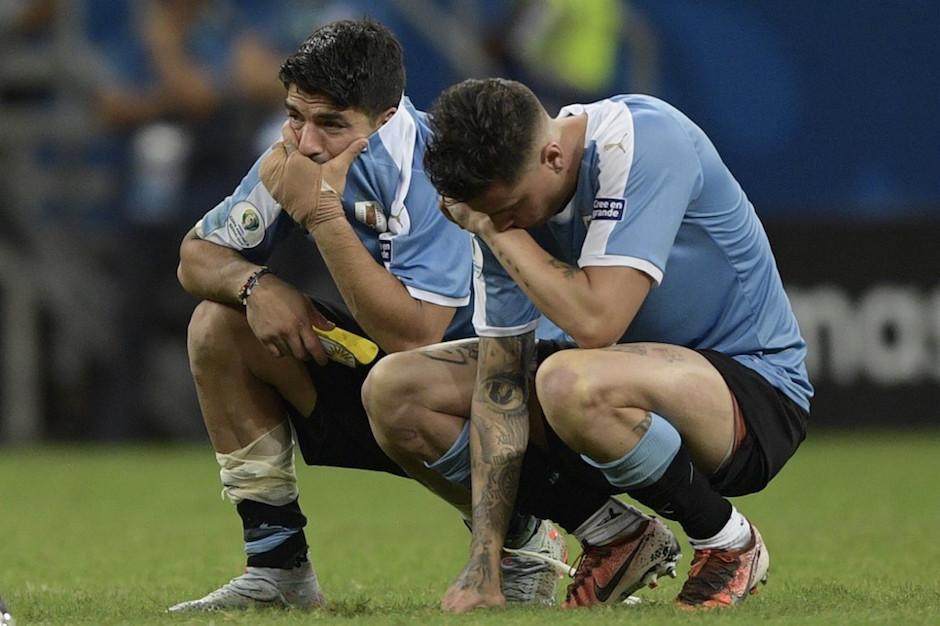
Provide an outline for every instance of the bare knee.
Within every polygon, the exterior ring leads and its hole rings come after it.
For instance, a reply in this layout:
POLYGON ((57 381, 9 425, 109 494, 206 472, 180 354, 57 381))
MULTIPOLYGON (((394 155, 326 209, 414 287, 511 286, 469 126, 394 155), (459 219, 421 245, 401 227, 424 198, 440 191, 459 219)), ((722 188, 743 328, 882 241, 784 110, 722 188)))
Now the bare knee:
POLYGON ((421 430, 418 425, 420 409, 423 405, 422 398, 423 387, 419 378, 412 373, 415 355, 407 353, 395 353, 380 360, 372 369, 362 387, 362 401, 370 420, 373 432, 382 447, 394 446, 400 449, 412 448, 421 430))
POLYGON ((622 401, 629 383, 613 377, 601 375, 590 358, 590 351, 578 350, 569 350, 554 354, 543 362, 536 374, 536 393, 547 421, 562 440, 576 451, 583 452, 591 448, 593 442, 606 436, 616 428, 625 426, 631 428, 642 419, 645 413, 622 401), (619 400, 615 399, 613 384, 617 384, 616 394, 619 400))
POLYGON ((209 366, 215 368, 228 362, 236 349, 239 328, 248 325, 244 315, 228 306, 211 301, 202 301, 195 308, 188 327, 187 345, 191 368, 195 375, 209 366))

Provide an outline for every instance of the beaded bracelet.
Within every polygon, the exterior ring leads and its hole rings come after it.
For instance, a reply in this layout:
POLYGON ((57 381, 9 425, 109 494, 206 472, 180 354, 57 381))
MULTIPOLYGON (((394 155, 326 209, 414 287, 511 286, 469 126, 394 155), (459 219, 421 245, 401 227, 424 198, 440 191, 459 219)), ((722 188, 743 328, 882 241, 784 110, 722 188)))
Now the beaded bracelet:
POLYGON ((266 274, 274 274, 273 270, 266 266, 262 266, 250 275, 243 286, 242 286, 237 295, 238 299, 243 306, 247 306, 248 297, 250 296, 253 290, 257 285, 261 277, 266 274))

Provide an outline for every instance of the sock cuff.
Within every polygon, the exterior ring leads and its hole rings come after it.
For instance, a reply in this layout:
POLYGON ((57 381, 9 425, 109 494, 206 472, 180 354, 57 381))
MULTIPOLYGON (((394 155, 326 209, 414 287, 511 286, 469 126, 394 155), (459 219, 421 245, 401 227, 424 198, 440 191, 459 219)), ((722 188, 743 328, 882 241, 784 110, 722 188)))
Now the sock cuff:
POLYGON ((585 462, 601 471, 612 485, 624 489, 629 489, 648 486, 658 480, 664 473, 678 452, 681 445, 681 438, 677 430, 664 418, 650 411, 651 422, 648 430, 636 445, 622 457, 606 463, 598 462, 584 455, 580 455, 585 462))
POLYGON ((728 520, 716 534, 710 537, 702 538, 688 537, 690 545, 697 550, 709 548, 714 549, 737 549, 742 548, 749 543, 751 535, 751 527, 748 521, 732 504, 728 520))
POLYGON ((470 466, 469 435, 470 424, 468 419, 452 446, 438 460, 431 463, 425 463, 426 467, 441 474, 448 480, 454 483, 469 487, 471 471, 470 466))

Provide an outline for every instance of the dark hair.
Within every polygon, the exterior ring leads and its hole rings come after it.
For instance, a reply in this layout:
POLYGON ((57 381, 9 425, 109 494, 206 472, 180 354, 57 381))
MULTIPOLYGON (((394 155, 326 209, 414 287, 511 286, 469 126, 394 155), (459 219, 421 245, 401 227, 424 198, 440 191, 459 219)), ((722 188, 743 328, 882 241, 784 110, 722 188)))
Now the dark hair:
POLYGON ((429 113, 429 121, 433 134, 424 156, 425 168, 433 184, 442 195, 461 201, 473 200, 496 182, 515 184, 525 169, 530 152, 537 138, 544 110, 536 96, 525 86, 515 81, 492 78, 483 80, 471 79, 449 87, 436 100, 429 113))
POLYGON ((315 30, 280 67, 279 78, 287 89, 292 84, 304 93, 327 96, 340 108, 351 108, 361 111, 373 119, 389 108, 397 106, 404 91, 405 73, 401 46, 390 30, 378 23, 368 19, 331 22, 315 30))

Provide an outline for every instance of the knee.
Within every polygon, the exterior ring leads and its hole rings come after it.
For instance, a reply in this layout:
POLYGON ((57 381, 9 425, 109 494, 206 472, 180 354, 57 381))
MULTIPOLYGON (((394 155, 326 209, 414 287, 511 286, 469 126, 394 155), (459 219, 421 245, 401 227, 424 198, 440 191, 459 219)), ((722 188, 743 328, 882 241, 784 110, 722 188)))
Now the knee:
MULTIPOLYGON (((623 415, 615 415, 615 409, 626 408, 614 399, 614 389, 610 387, 617 378, 600 371, 590 358, 590 351, 568 350, 553 355, 543 362, 536 373, 536 393, 546 419, 562 440, 571 445, 605 431, 612 419, 623 420, 623 415)), ((623 385, 617 391, 622 395, 624 391, 623 385)))
POLYGON ((537 397, 547 420, 557 432, 577 427, 587 417, 587 412, 593 401, 593 384, 585 369, 587 364, 579 350, 569 350, 554 354, 544 361, 537 370, 535 382, 535 389, 537 397))
POLYGON ((225 362, 235 344, 236 327, 247 323, 243 314, 227 306, 211 301, 202 301, 196 307, 191 317, 187 333, 187 346, 191 367, 194 372, 208 365, 225 362))
POLYGON ((373 432, 380 442, 400 442, 408 439, 408 433, 417 432, 415 404, 420 404, 422 386, 417 377, 409 375, 413 367, 413 355, 408 353, 396 353, 384 357, 372 368, 361 389, 362 403, 368 415, 373 432))

